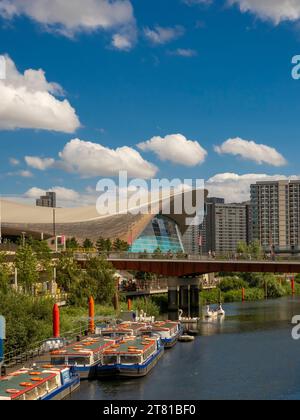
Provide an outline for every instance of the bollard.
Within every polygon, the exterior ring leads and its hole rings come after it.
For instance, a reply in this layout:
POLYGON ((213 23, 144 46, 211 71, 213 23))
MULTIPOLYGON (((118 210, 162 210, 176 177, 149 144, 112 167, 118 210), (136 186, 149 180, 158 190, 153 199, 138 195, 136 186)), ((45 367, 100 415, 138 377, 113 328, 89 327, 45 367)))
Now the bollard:
POLYGON ((292 294, 294 297, 295 293, 295 278, 293 277, 291 281, 292 294))
POLYGON ((242 302, 245 302, 245 288, 242 288, 242 302))
POLYGON ((89 333, 94 334, 95 332, 95 305, 93 297, 90 297, 89 302, 89 333))
POLYGON ((59 338, 60 336, 60 313, 59 308, 57 304, 55 304, 53 308, 53 337, 55 338, 59 338))
POLYGON ((130 299, 128 299, 128 311, 131 312, 132 310, 132 300, 130 299))

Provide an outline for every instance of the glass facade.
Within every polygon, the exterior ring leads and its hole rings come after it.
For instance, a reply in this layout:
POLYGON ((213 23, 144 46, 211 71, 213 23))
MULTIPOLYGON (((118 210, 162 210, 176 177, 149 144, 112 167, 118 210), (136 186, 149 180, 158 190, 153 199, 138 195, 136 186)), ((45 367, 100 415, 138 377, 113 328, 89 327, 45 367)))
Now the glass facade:
POLYGON ((144 252, 153 253, 159 248, 163 253, 167 253, 171 251, 173 253, 184 252, 184 248, 182 242, 181 234, 177 225, 174 221, 165 216, 160 215, 155 217, 152 221, 146 228, 143 232, 133 244, 131 248, 131 253, 142 253, 144 252))

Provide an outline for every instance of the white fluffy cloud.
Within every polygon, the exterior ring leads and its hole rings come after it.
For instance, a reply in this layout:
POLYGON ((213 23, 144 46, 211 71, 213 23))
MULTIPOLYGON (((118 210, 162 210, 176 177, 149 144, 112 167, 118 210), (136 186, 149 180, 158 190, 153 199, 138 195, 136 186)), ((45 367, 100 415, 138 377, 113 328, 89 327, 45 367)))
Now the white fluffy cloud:
POLYGON ((42 171, 46 170, 54 166, 55 162, 55 160, 51 158, 43 158, 31 156, 26 156, 25 159, 25 161, 29 167, 42 171))
POLYGON ((67 100, 60 100, 54 95, 63 95, 63 89, 56 83, 51 83, 47 81, 43 70, 38 70, 28 69, 22 75, 17 69, 14 63, 10 57, 6 56, 6 70, 7 76, 5 80, 0 80, 0 129, 11 130, 19 128, 38 129, 72 133, 81 126, 75 111, 67 100))
POLYGON ((138 148, 144 151, 150 151, 155 153, 163 162, 168 160, 174 163, 179 164, 186 166, 195 166, 201 164, 205 161, 207 154, 206 150, 196 141, 189 140, 184 136, 180 134, 175 134, 169 135, 163 138, 158 136, 153 138, 148 141, 138 144, 138 148))
POLYGON ((299 0, 229 0, 230 5, 237 4, 242 12, 251 12, 253 13, 263 20, 269 20, 276 24, 278 24, 283 21, 295 21, 300 19, 300 4, 299 0))
POLYGON ((47 190, 45 190, 38 188, 34 187, 29 190, 25 193, 25 197, 30 198, 36 199, 43 195, 45 195, 46 191, 53 192, 57 193, 57 198, 61 200, 63 200, 62 199, 67 201, 76 200, 79 198, 79 193, 73 190, 57 186, 59 187, 54 187, 47 190))
POLYGON ((170 42, 175 40, 179 38, 183 35, 185 31, 183 27, 182 26, 168 27, 162 27, 158 25, 153 28, 153 29, 149 28, 145 28, 144 30, 144 34, 147 39, 152 43, 156 45, 162 45, 170 42))
POLYGON ((143 159, 139 152, 127 146, 115 149, 110 149, 99 144, 94 143, 77 139, 73 139, 66 145, 60 154, 61 164, 65 169, 78 173, 84 177, 111 176, 118 176, 119 171, 127 171, 129 177, 135 178, 136 177, 146 179, 154 177, 158 170, 154 165, 143 159))
MULTIPOLYGON (((77 33, 99 30, 108 30, 117 33, 126 33, 132 45, 136 34, 136 27, 133 8, 130 0, 62 0, 2 0, 0 3, 0 15, 7 19, 12 19, 19 16, 24 15, 45 26, 47 30, 58 32, 66 36, 73 36, 77 33)), ((120 46, 116 45, 117 49, 120 46)))
POLYGON ((15 172, 11 172, 7 173, 7 176, 16 177, 28 178, 32 178, 33 176, 33 175, 30 171, 26 170, 22 170, 15 172))
POLYGON ((288 180, 286 179, 293 180, 300 179, 297 175, 288 177, 283 175, 276 175, 272 176, 265 174, 247 174, 241 175, 233 173, 222 173, 216 175, 208 180, 206 183, 206 188, 208 189, 210 197, 218 197, 225 198, 226 202, 231 203, 236 203, 248 201, 250 198, 250 185, 255 183, 259 181, 267 181, 288 180))
POLYGON ((46 191, 55 192, 57 195, 57 202, 59 207, 80 207, 84 206, 95 205, 97 197, 95 192, 88 192, 88 191, 80 193, 72 189, 67 188, 59 186, 56 186, 45 190, 37 187, 33 187, 28 190, 22 197, 16 197, 17 201, 32 204, 32 201, 35 200, 41 196, 46 194, 46 191))
POLYGON ((220 154, 228 154, 241 157, 246 160, 250 160, 255 162, 259 164, 266 164, 277 167, 283 166, 287 164, 286 160, 276 149, 262 144, 258 144, 253 141, 249 141, 238 138, 229 139, 219 146, 215 146, 215 151, 220 154))

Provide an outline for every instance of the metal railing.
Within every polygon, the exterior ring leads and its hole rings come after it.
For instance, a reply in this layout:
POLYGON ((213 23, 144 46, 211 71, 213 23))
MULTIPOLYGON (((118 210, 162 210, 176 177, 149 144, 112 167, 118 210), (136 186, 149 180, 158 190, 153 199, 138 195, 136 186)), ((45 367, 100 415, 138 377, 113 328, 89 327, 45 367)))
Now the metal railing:
MULTIPOLYGON (((50 350, 46 343, 55 339, 45 339, 47 340, 31 344, 26 350, 22 349, 22 350, 17 349, 10 352, 4 354, 4 366, 7 370, 27 363, 31 361, 33 362, 37 362, 48 354, 50 350)), ((71 331, 64 333, 61 341, 63 345, 69 344, 76 340, 77 336, 83 336, 87 328, 87 324, 81 325, 77 328, 71 331)))
POLYGON ((235 256, 223 254, 219 254, 212 256, 207 255, 191 254, 184 254, 156 253, 151 254, 149 253, 110 253, 108 256, 108 260, 144 260, 166 260, 189 261, 201 261, 208 262, 212 261, 223 262, 264 262, 262 263, 271 262, 300 262, 300 256, 276 256, 271 258, 267 256, 256 258, 252 256, 240 255, 235 256))

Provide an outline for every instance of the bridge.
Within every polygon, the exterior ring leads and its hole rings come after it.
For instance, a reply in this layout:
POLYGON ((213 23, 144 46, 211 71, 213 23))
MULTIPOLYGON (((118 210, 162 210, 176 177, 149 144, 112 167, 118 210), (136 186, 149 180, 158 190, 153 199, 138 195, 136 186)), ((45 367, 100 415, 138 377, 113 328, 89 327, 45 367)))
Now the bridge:
POLYGON ((219 272, 232 273, 246 272, 253 273, 261 272, 262 273, 282 273, 291 274, 300 273, 300 259, 278 260, 274 261, 264 260, 225 260, 194 256, 188 256, 185 258, 180 258, 164 256, 158 258, 150 255, 146 257, 140 255, 125 253, 127 254, 111 254, 108 259, 115 268, 119 270, 147 272, 168 277, 195 277, 200 275, 219 272))
POLYGON ((254 273, 278 273, 293 274, 300 273, 300 260, 292 259, 269 261, 271 260, 232 260, 216 259, 198 256, 188 256, 180 258, 176 258, 176 256, 166 255, 155 256, 156 255, 127 254, 112 254, 107 258, 117 270, 148 272, 162 276, 167 279, 168 289, 168 296, 169 316, 176 318, 178 313, 178 309, 181 308, 186 316, 199 317, 199 302, 200 280, 201 275, 220 272, 229 273, 241 273, 245 272, 254 273))

